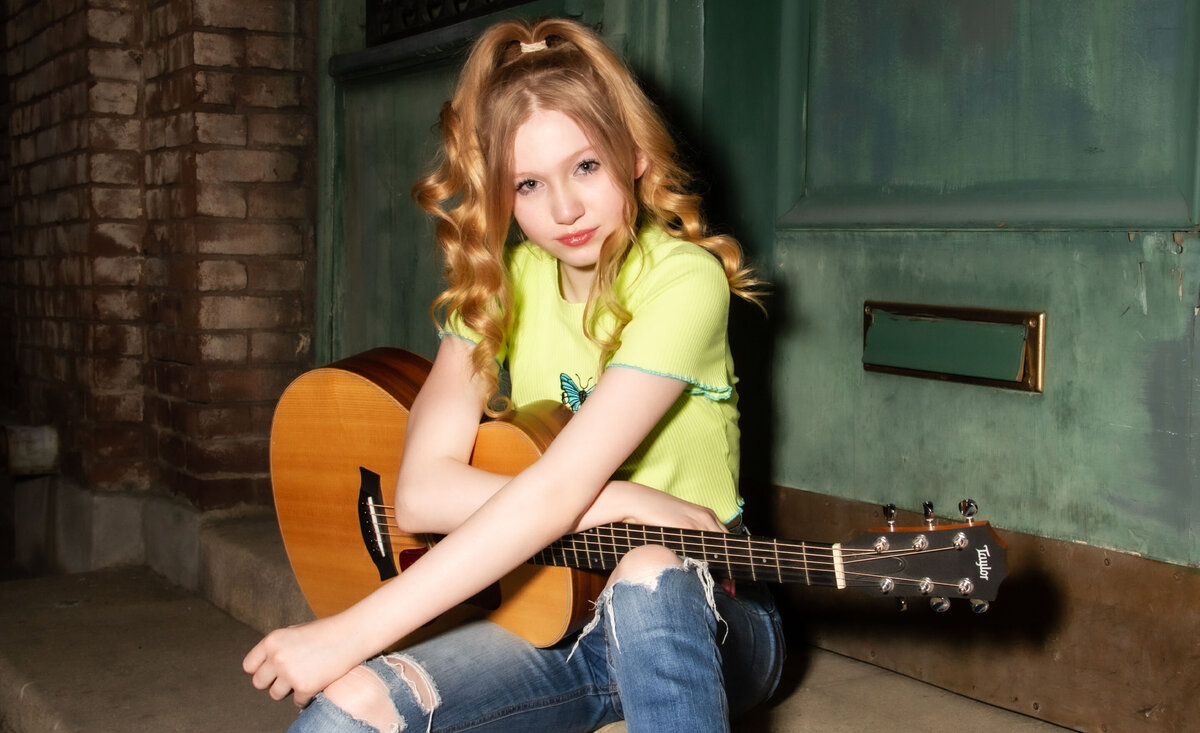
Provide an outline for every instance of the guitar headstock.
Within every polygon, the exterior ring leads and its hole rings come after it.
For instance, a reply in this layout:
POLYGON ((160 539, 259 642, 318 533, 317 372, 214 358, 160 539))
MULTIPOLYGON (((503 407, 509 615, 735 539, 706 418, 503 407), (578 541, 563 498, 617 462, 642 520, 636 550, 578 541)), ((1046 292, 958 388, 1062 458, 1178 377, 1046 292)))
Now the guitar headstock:
POLYGON ((958 598, 970 599, 973 611, 984 612, 996 597, 998 587, 1006 575, 1005 545, 986 522, 974 521, 974 502, 964 502, 966 523, 935 525, 930 505, 926 506, 926 527, 894 527, 894 507, 884 507, 889 526, 871 530, 840 546, 846 587, 856 587, 865 592, 898 597, 928 597, 935 612, 947 610, 951 599, 958 598))

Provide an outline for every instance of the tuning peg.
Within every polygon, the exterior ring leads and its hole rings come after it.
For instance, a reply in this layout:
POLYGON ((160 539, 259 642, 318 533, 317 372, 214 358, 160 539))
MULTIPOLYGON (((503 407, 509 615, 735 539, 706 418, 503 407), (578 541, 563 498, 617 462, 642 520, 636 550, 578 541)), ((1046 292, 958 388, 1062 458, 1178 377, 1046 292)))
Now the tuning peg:
POLYGON ((948 598, 944 597, 931 597, 929 600, 930 606, 933 611, 939 613, 943 613, 949 610, 951 604, 948 598))
POLYGON ((978 504, 972 499, 966 498, 961 500, 958 506, 959 510, 962 515, 968 522, 968 523, 973 525, 973 517, 978 513, 978 504))
POLYGON ((933 504, 930 500, 923 502, 923 512, 925 520, 932 530, 935 517, 934 515, 933 504))
POLYGON ((970 605, 972 612, 979 614, 986 613, 990 607, 990 602, 982 599, 972 598, 970 601, 970 605))
POLYGON ((890 529, 894 530, 895 523, 896 507, 894 503, 889 503, 882 506, 882 512, 884 517, 887 522, 890 529))

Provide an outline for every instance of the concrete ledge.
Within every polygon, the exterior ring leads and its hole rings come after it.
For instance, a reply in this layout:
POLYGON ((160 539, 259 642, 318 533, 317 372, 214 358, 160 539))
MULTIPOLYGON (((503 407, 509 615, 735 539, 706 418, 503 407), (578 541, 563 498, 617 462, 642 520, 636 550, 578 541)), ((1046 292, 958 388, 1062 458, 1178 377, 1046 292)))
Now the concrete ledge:
POLYGON ((200 528, 200 591, 205 597, 240 621, 263 633, 280 627, 311 620, 313 615, 298 586, 288 560, 278 526, 273 516, 208 521, 200 528))

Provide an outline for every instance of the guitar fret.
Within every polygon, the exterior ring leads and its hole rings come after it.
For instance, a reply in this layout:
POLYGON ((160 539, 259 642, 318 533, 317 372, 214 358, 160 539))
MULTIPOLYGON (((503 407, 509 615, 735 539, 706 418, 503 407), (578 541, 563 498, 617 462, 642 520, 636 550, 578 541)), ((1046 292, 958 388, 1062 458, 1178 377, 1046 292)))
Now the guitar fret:
POLYGON ((807 585, 812 585, 812 583, 809 571, 809 561, 808 559, 806 543, 804 541, 800 542, 802 562, 803 564, 805 576, 805 581, 807 585))

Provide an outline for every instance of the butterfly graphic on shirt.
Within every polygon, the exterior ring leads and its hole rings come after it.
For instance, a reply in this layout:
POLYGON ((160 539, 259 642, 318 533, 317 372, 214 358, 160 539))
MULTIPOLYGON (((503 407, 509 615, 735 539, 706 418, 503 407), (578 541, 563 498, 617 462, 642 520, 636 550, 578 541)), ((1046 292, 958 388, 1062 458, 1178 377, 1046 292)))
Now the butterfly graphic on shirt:
MULTIPOLYGON (((561 373, 559 379, 562 392, 562 403, 568 407, 574 412, 578 411, 594 388, 591 378, 582 386, 565 373, 561 373)), ((583 382, 582 378, 576 375, 576 380, 583 382)))

